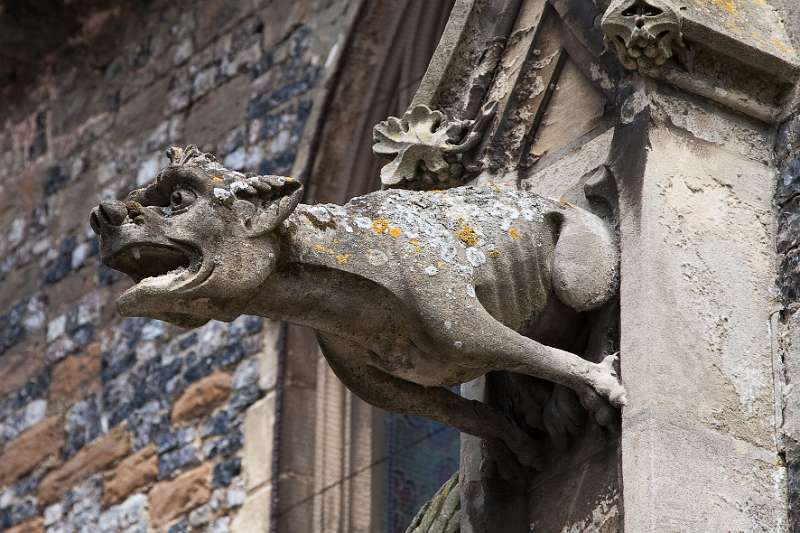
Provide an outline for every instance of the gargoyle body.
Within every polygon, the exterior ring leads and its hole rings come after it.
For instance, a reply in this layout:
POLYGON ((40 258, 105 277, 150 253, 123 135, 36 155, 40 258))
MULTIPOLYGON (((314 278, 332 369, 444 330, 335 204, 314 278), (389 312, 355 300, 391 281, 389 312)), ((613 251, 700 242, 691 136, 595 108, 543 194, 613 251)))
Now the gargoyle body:
POLYGON ((447 388, 496 370, 514 371, 570 387, 601 424, 609 425, 615 417, 614 407, 624 404, 624 391, 614 370, 615 355, 597 364, 533 339, 547 339, 542 327, 568 329, 579 313, 599 307, 615 294, 618 254, 612 233, 602 220, 579 208, 522 192, 463 187, 437 192, 386 190, 355 198, 345 205, 299 205, 302 188, 294 179, 271 176, 248 177, 221 167, 210 157, 191 148, 172 151, 172 161, 147 188, 132 192, 127 202, 104 202, 91 213, 91 225, 100 237, 102 262, 131 276, 137 283, 117 301, 123 315, 152 317, 192 328, 210 319, 231 320, 244 313, 306 325, 316 330, 323 353, 340 379, 365 401, 391 411, 428 416, 477 436, 502 439, 525 464, 537 463, 537 447, 527 433, 485 404, 462 398, 447 388))

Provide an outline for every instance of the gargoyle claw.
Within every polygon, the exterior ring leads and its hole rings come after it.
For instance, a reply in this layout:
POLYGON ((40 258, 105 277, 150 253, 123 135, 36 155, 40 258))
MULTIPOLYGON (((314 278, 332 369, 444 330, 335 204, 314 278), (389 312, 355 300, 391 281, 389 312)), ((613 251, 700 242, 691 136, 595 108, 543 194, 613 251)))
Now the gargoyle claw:
POLYGON ((627 401, 624 387, 621 383, 616 369, 619 361, 617 353, 605 357, 602 362, 594 366, 593 371, 588 380, 589 384, 582 391, 578 391, 579 397, 583 406, 592 413, 599 425, 606 427, 612 427, 616 419, 616 414, 614 408, 619 408, 625 405, 627 401))

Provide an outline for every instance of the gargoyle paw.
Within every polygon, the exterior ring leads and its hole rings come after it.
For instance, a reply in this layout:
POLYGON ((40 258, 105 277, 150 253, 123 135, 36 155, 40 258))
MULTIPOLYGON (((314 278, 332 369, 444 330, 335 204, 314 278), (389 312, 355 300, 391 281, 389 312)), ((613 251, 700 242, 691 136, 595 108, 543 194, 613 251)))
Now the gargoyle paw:
POLYGON ((614 354, 606 356, 603 361, 596 366, 596 370, 590 378, 590 383, 597 393, 609 401, 614 407, 623 407, 627 402, 625 389, 621 383, 617 370, 619 363, 618 352, 614 354))
POLYGON ((588 386, 578 392, 582 405, 592 413, 599 424, 603 426, 612 426, 616 418, 616 409, 623 406, 627 403, 625 390, 621 383, 616 369, 619 361, 618 354, 613 354, 604 358, 602 362, 594 366, 588 380, 588 386))

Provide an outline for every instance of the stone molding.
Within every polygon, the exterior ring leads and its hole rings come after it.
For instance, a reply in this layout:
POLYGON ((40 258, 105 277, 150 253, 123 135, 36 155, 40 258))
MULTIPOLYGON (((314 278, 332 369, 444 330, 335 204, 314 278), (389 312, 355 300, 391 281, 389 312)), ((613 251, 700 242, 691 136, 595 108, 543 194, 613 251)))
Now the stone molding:
POLYGON ((691 0, 614 0, 605 11, 601 26, 608 43, 613 45, 622 64, 629 70, 637 70, 642 75, 662 81, 767 123, 776 123, 781 119, 784 108, 800 75, 800 59, 775 11, 765 2, 747 2, 691 0))

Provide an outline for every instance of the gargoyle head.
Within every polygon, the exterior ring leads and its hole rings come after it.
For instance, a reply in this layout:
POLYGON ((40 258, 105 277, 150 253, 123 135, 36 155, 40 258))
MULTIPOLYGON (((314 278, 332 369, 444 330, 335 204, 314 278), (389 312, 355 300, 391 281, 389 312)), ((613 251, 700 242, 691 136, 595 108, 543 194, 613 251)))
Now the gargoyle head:
POLYGON ((681 19, 673 8, 663 0, 613 0, 602 18, 601 26, 607 40, 613 44, 622 63, 626 69, 633 70, 644 68, 659 67, 676 54, 682 56, 685 50, 681 30, 681 19))
POLYGON ((243 305, 274 270, 277 261, 278 243, 274 231, 296 207, 302 194, 302 185, 293 179, 276 176, 249 176, 226 169, 210 155, 189 146, 184 149, 172 147, 167 152, 170 162, 147 187, 132 191, 125 202, 106 201, 94 208, 90 216, 90 224, 100 239, 100 252, 103 263, 130 276, 136 284, 119 297, 118 306, 120 313, 127 316, 144 316, 167 321, 186 327, 197 327, 210 319, 231 320, 241 314, 243 305))

